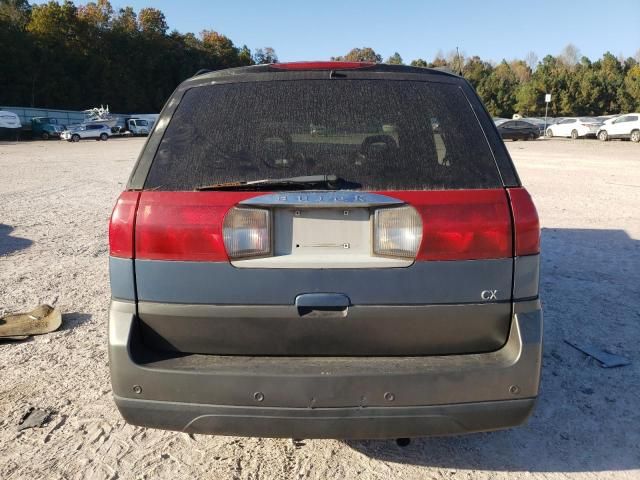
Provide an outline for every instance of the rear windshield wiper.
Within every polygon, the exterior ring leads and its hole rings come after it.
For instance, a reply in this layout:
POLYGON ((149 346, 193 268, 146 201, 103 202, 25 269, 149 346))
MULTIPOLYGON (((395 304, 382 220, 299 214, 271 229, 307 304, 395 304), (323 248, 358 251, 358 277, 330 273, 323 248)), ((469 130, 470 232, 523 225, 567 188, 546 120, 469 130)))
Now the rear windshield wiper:
POLYGON ((265 179, 250 181, 240 181, 223 183, 197 187, 196 190, 255 190, 277 188, 315 188, 319 186, 323 186, 329 189, 340 189, 338 188, 352 189, 361 188, 361 184, 345 180, 335 175, 313 175, 309 176, 304 176, 274 179, 265 179))

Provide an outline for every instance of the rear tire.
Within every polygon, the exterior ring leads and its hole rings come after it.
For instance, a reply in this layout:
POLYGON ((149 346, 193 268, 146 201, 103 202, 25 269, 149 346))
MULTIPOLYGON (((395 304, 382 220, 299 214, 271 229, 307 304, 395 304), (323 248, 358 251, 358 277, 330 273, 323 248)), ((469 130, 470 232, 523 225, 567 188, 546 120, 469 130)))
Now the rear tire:
POLYGON ((608 141, 609 140, 608 136, 608 132, 605 130, 603 130, 598 133, 598 139, 604 142, 608 141))
POLYGON ((42 140, 48 140, 50 138, 48 133, 47 132, 43 132, 41 136, 42 140))
POLYGON ((99 138, 103 141, 107 141, 108 139, 108 135, 106 133, 102 133, 99 138))
POLYGON ((577 130, 572 130, 571 133, 571 138, 574 140, 578 139, 579 137, 577 130))
POLYGON ((71 139, 73 143, 74 142, 79 142, 80 140, 80 136, 78 134, 74 134, 71 139))
POLYGON ((536 139, 536 135, 532 133, 530 135, 529 133, 528 140, 532 141, 536 139))
POLYGON ((553 138, 554 134, 553 136, 553 131, 549 128, 548 128, 545 133, 546 137, 549 138, 553 138))
POLYGON ((639 143, 640 141, 640 130, 634 130, 631 134, 630 138, 632 142, 637 143, 639 143))

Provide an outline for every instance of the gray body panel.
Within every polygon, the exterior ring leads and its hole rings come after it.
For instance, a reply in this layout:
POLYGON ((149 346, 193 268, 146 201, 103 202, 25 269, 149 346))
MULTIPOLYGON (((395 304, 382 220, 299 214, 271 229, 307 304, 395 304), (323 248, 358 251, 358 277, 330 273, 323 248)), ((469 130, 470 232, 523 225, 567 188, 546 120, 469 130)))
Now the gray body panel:
POLYGON ((111 291, 112 298, 135 301, 136 297, 134 271, 134 261, 131 259, 120 258, 111 256, 109 259, 109 271, 111 291))
POLYGON ((513 259, 490 260, 417 262, 406 268, 354 269, 238 269, 227 263, 135 260, 135 266, 138 300, 150 302, 225 305, 293 305, 297 295, 307 293, 342 293, 349 297, 353 305, 405 305, 482 303, 482 290, 497 290, 495 301, 511 301, 513 259))
POLYGON ((542 317, 539 301, 516 303, 507 343, 496 352, 477 354, 405 357, 270 357, 202 355, 173 355, 151 349, 141 341, 134 304, 112 301, 109 323, 109 350, 113 389, 117 405, 126 419, 135 424, 195 432, 290 437, 323 437, 378 438, 466 432, 509 427, 522 423, 530 412, 538 392, 542 344, 542 317))
POLYGON ((514 291, 513 293, 514 299, 530 299, 537 298, 539 294, 540 254, 536 255, 522 256, 515 258, 514 269, 514 291))

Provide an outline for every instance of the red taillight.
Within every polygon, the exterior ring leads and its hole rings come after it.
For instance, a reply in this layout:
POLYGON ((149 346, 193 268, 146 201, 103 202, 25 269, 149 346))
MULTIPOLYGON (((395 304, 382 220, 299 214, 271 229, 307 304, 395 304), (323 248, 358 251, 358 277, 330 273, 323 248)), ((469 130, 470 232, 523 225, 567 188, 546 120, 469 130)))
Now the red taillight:
POLYGON ((379 192, 400 199, 413 206, 422 216, 423 232, 422 241, 416 260, 464 260, 502 258, 511 257, 513 253, 510 212, 505 193, 502 189, 489 190, 410 191, 404 192, 379 192))
POLYGON ((310 62, 293 62, 274 64, 270 66, 273 68, 287 70, 334 70, 357 69, 370 67, 375 65, 375 63, 369 62, 330 61, 312 61, 310 62))
POLYGON ((228 261, 223 236, 223 222, 225 215, 230 208, 242 200, 255 196, 256 192, 142 192, 139 204, 136 223, 136 259, 199 261, 228 261))
POLYGON ((133 258, 135 216, 136 208, 140 194, 139 192, 129 191, 125 191, 119 197, 114 208, 110 219, 109 228, 109 250, 111 256, 129 258, 133 258))
POLYGON ((510 198, 513 212, 515 229, 515 255, 518 256, 536 254, 540 252, 540 228, 538 215, 536 209, 529 193, 523 188, 512 188, 508 190, 510 198))

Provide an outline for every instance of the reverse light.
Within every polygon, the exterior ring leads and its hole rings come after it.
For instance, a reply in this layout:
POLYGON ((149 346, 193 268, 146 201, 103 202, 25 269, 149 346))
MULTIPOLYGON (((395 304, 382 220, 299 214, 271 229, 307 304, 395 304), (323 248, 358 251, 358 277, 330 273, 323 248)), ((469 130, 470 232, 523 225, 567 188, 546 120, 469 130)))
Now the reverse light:
POLYGON ((229 210, 225 217, 223 225, 223 236, 225 248, 230 259, 234 259, 252 257, 269 256, 272 252, 270 211, 263 209, 235 207, 229 210))
POLYGON ((422 240, 423 228, 422 221, 420 216, 412 206, 404 206, 397 208, 384 208, 376 210, 374 216, 374 242, 373 249, 375 254, 381 256, 404 257, 415 258, 419 249, 422 240))

